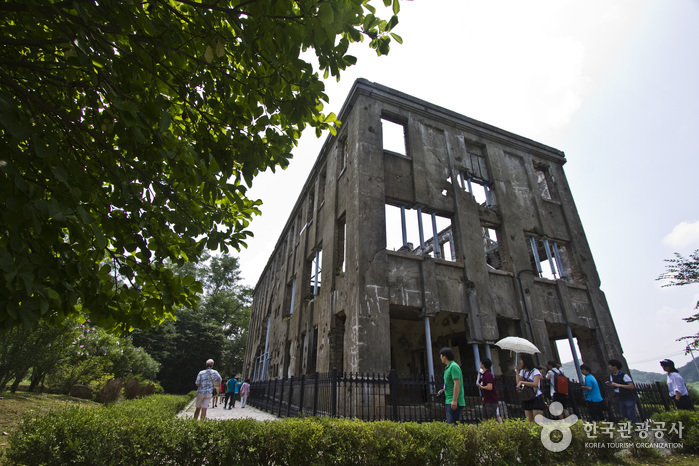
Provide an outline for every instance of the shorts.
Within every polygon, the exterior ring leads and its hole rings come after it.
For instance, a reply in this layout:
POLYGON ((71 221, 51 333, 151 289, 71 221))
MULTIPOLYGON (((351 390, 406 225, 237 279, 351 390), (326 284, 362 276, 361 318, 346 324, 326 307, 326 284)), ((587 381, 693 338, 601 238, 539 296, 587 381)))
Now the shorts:
POLYGON ((204 394, 197 393, 196 399, 195 402, 195 406, 196 408, 207 409, 212 398, 212 393, 204 394))
POLYGON ((496 418, 497 415, 499 415, 499 408, 498 404, 490 403, 484 403, 482 406, 482 419, 489 419, 496 418))
POLYGON ((546 407, 543 396, 541 395, 532 400, 523 402, 523 406, 524 410, 532 410, 530 411, 538 410, 545 411, 546 407))

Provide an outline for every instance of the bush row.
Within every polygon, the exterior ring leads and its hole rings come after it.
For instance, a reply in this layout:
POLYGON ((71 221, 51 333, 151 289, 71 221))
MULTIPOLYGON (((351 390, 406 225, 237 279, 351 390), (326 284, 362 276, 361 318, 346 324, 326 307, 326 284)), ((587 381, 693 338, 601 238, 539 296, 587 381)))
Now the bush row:
POLYGON ((695 411, 679 410, 659 413, 652 415, 653 422, 665 422, 665 441, 672 443, 679 443, 684 445, 680 452, 690 454, 699 454, 699 412, 695 411), (673 432, 669 432, 670 425, 679 423, 681 421, 683 429, 681 438, 678 431, 673 432))
MULTIPOLYGON (((504 464, 553 464, 604 461, 613 461, 616 450, 612 448, 586 448, 585 443, 590 442, 580 421, 574 426, 571 446, 559 453, 549 452, 542 444, 540 427, 523 420, 507 420, 503 425, 491 421, 476 425, 449 426, 442 422, 424 423, 365 422, 339 419, 300 418, 261 422, 252 420, 218 421, 194 421, 190 419, 175 419, 174 414, 184 407, 187 397, 154 396, 97 409, 69 409, 37 418, 26 418, 12 436, 7 456, 10 463, 31 465, 48 464, 228 464, 232 463, 291 465, 306 464, 370 465, 399 464, 449 465, 504 464)), ((685 421, 684 443, 697 434, 697 415, 673 419, 685 421)), ((653 454, 652 450, 632 453, 642 456, 653 454)))

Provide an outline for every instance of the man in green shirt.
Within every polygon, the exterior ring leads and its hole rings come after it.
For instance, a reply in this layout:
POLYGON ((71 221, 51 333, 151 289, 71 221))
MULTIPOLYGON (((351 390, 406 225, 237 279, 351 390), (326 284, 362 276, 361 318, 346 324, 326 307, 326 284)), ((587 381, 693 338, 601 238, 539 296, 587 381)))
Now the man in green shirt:
POLYGON ((440 350, 440 360, 446 365, 444 373, 444 389, 439 391, 439 395, 444 391, 446 398, 446 406, 445 407, 447 424, 454 424, 461 419, 461 414, 465 404, 462 372, 458 364, 454 360, 454 353, 450 348, 446 347, 440 350))

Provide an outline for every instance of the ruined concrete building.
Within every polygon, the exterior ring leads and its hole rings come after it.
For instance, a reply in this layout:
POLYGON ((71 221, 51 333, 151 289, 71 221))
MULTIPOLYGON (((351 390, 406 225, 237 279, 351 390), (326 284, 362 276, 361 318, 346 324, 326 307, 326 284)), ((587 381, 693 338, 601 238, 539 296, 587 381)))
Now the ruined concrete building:
POLYGON ((495 373, 511 375, 515 356, 493 345, 501 338, 514 335, 532 340, 542 352, 539 360, 558 359, 556 340, 578 341, 573 350, 596 372, 604 372, 608 358, 621 358, 622 350, 584 231, 563 170, 563 152, 366 80, 356 81, 339 115, 342 124, 336 136, 328 137, 309 176, 256 287, 245 360, 245 376, 253 380, 283 378, 333 370, 365 373, 442 374, 438 349, 451 346, 464 371, 475 371, 482 356, 491 357, 495 373))

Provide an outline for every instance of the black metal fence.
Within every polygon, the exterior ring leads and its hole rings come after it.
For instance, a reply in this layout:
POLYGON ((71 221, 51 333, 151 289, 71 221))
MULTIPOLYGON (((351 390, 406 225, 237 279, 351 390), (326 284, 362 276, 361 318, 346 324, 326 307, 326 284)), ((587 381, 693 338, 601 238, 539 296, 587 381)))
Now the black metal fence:
MULTIPOLYGON (((248 404, 282 417, 305 416, 337 417, 372 421, 383 420, 425 422, 445 420, 445 398, 436 395, 443 385, 443 380, 419 376, 400 376, 394 371, 384 374, 354 374, 340 373, 335 370, 329 373, 318 373, 283 379, 273 379, 252 383, 248 404)), ((638 419, 647 419, 654 413, 676 409, 669 397, 666 384, 657 382, 650 384, 636 384, 638 419)), ((496 387, 499 401, 500 413, 503 418, 524 418, 523 404, 515 398, 515 376, 496 376, 496 387)), ((462 416, 462 422, 475 423, 481 420, 481 399, 476 376, 464 375, 464 392, 466 404, 462 416)), ((570 413, 586 420, 591 419, 585 400, 584 392, 578 383, 570 382, 566 406, 570 413)), ((600 388, 605 401, 604 417, 610 421, 620 421, 620 411, 613 389, 606 387, 602 381, 600 388)), ((546 399, 550 401, 548 380, 542 380, 542 391, 546 399)))

